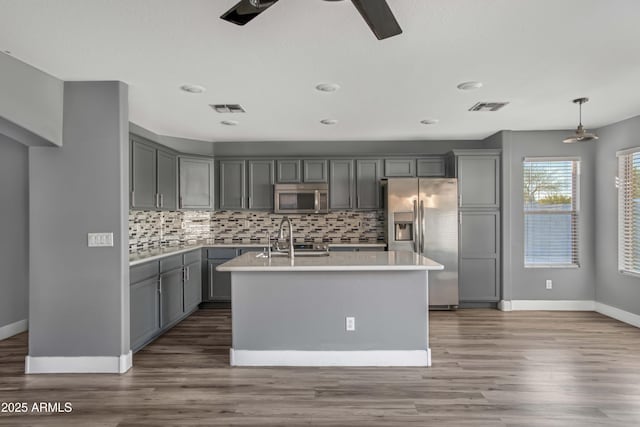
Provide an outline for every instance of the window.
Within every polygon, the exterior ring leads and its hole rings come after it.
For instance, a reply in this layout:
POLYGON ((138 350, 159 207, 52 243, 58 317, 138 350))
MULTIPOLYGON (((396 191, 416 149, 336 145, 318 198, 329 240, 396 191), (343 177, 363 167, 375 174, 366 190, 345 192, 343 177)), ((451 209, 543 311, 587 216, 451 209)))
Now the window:
POLYGON ((524 260, 525 267, 579 267, 578 243, 579 191, 580 160, 570 158, 525 158, 523 165, 524 179, 523 195, 524 199, 524 227, 525 237, 524 260))
POLYGON ((640 274, 640 148, 617 152, 618 158, 618 177, 617 181, 618 191, 618 267, 621 272, 640 274))

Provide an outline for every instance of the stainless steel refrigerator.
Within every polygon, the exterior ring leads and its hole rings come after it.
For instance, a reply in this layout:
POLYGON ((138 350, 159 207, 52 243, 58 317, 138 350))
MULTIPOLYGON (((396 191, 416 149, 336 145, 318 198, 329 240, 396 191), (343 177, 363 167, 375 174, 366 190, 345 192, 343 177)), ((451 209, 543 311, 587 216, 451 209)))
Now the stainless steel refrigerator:
POLYGON ((458 279, 458 207, 457 180, 453 178, 389 178, 386 185, 385 196, 388 250, 417 252, 444 265, 444 271, 429 271, 429 306, 457 308, 459 302, 458 279))

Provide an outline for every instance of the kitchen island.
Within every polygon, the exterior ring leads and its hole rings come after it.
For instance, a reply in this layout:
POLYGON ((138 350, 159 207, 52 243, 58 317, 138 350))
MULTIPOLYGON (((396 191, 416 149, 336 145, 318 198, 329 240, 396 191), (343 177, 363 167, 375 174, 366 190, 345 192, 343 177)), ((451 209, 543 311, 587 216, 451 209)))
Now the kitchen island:
POLYGON ((330 253, 326 256, 310 257, 265 257, 261 254, 247 253, 218 266, 217 270, 231 272, 232 292, 232 347, 230 353, 230 365, 243 366, 430 366, 431 362, 428 336, 428 271, 444 269, 441 264, 412 252, 373 252, 330 253))

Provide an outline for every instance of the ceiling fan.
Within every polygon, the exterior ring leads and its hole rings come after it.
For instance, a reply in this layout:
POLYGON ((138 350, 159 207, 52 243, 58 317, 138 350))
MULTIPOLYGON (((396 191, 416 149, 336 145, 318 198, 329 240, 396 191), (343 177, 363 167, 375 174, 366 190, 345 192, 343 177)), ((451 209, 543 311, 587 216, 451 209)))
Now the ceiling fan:
MULTIPOLYGON (((386 1, 387 0, 351 0, 354 5, 367 23, 379 41, 403 33, 400 27, 386 1)), ((221 19, 239 25, 244 25, 256 17, 278 1, 279 0, 242 0, 221 16, 221 19)))

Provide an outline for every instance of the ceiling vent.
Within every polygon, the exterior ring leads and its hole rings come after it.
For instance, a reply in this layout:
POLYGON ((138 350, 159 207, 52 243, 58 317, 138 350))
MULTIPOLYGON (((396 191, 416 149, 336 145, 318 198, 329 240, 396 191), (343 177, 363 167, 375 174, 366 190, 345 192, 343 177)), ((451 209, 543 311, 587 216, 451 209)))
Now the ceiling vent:
POLYGON ((210 107, 219 113, 245 113, 246 111, 241 105, 237 104, 210 104, 210 107))
POLYGON ((509 103, 507 102, 479 102, 469 109, 469 111, 486 111, 493 112, 497 111, 501 109, 509 103))

